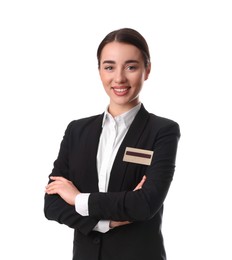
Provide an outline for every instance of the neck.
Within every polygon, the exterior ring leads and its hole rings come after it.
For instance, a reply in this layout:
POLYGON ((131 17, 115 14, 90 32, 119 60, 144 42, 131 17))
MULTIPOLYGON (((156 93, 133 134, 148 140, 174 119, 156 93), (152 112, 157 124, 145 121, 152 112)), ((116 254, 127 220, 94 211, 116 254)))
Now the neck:
POLYGON ((128 111, 140 103, 139 101, 137 102, 132 103, 134 102, 132 102, 126 105, 122 106, 115 104, 110 104, 108 108, 108 112, 114 117, 118 116, 128 111))

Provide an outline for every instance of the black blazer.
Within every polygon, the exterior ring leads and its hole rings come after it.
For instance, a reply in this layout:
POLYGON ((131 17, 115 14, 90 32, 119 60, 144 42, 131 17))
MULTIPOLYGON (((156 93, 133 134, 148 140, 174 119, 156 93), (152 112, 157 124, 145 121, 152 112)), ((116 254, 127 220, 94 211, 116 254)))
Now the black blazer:
POLYGON ((163 204, 173 178, 177 146, 180 135, 179 127, 176 122, 148 113, 142 105, 140 110, 131 125, 117 153, 112 169, 107 193, 101 193, 98 189, 98 176, 96 164, 96 157, 102 126, 103 114, 74 121, 69 124, 62 141, 58 157, 54 163, 54 167, 51 175, 62 176, 72 181, 81 192, 91 193, 89 200, 89 217, 83 217, 75 211, 75 207, 68 204, 57 195, 45 195, 45 202, 44 211, 47 218, 66 225, 74 229, 73 260, 164 260, 166 257, 161 230, 163 208, 163 204), (125 162, 123 158, 126 147, 130 147, 154 151, 152 162, 149 166, 135 163, 125 162), (113 229, 106 233, 92 231, 99 220, 131 221, 133 223, 113 229), (141 190, 132 191, 140 181, 144 174, 148 177, 141 190))

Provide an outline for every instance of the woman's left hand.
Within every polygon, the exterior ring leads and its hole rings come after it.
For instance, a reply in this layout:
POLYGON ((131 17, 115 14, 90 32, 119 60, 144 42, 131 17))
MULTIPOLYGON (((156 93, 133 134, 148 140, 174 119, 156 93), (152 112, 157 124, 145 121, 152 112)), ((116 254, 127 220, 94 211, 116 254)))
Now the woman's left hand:
MULTIPOLYGON (((118 221, 112 221, 111 219, 110 224, 110 228, 114 228, 125 225, 130 224, 133 222, 125 221, 120 221, 122 222, 118 221)), ((142 187, 146 180, 146 176, 144 175, 142 179, 138 185, 137 185, 133 191, 136 191, 142 189, 142 187)))
POLYGON ((71 181, 68 180, 63 177, 56 176, 52 176, 49 178, 53 181, 47 185, 45 191, 48 195, 56 194, 60 195, 61 198, 71 205, 75 205, 75 199, 76 197, 80 192, 71 181))

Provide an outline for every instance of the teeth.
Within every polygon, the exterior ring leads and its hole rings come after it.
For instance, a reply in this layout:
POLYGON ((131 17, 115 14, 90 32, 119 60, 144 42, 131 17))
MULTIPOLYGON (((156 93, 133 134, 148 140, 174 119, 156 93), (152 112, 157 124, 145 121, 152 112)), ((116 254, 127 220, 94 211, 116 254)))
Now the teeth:
POLYGON ((113 89, 117 92, 124 92, 128 89, 126 88, 124 89, 113 89))

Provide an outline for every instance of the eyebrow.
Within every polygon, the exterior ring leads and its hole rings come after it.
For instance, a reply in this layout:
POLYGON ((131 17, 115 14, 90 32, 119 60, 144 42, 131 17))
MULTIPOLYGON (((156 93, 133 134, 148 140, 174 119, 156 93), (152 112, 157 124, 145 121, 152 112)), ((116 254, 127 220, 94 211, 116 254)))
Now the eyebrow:
MULTIPOLYGON (((106 64, 104 63, 111 64, 115 64, 116 62, 112 60, 105 60, 105 62, 104 60, 102 64, 106 64)), ((126 64, 131 63, 139 63, 139 61, 137 60, 128 60, 124 63, 126 64)))

